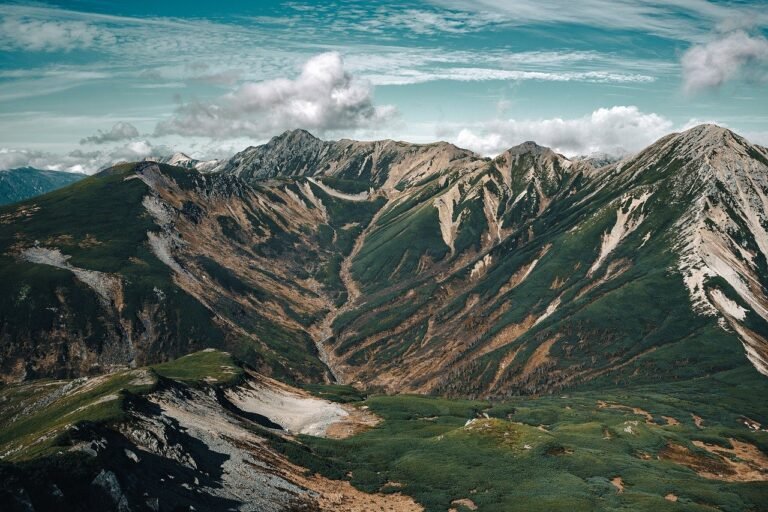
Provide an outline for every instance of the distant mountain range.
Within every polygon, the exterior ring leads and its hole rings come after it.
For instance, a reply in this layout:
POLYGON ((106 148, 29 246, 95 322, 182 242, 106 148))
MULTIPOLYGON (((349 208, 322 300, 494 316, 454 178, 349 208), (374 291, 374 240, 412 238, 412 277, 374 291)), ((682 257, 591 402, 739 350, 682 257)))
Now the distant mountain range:
POLYGON ((65 186, 85 178, 86 174, 43 170, 27 167, 8 170, 0 170, 0 205, 12 203, 49 192, 65 186))

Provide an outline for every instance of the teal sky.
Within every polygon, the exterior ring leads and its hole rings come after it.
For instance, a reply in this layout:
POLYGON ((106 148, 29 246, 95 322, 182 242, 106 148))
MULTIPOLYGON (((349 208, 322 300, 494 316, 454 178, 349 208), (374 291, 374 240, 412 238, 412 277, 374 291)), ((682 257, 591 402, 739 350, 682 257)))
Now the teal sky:
POLYGON ((701 122, 720 122, 760 144, 768 144, 768 9, 765 2, 576 0, 290 1, 193 2, 99 1, 0 3, 0 169, 25 165, 92 172, 109 163, 180 151, 199 158, 220 158, 288 129, 304 128, 324 138, 394 138, 419 142, 441 139, 491 155, 525 140, 534 140, 569 154, 635 151, 666 133, 701 122))

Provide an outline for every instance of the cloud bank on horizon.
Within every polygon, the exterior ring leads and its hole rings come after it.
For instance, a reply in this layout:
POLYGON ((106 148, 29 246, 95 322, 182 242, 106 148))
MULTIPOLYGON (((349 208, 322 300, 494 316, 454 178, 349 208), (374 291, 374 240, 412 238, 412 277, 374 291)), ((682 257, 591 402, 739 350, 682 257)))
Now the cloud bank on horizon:
POLYGON ((578 3, 561 0, 429 0, 270 1, 229 3, 225 6, 172 0, 153 5, 122 1, 99 4, 78 0, 44 4, 19 2, 0 7, 0 168, 30 166, 92 172, 115 162, 184 151, 198 158, 220 158, 288 129, 303 128, 326 138, 392 138, 423 142, 441 138, 490 156, 529 139, 569 155, 603 152, 633 152, 667 133, 706 120, 726 125, 758 143, 768 144, 768 12, 760 2, 592 0, 578 3))

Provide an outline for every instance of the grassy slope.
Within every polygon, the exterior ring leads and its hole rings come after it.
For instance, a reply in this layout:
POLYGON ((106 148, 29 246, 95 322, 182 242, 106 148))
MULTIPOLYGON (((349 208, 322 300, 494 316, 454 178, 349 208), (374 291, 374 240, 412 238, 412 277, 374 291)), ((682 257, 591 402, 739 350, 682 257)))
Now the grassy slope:
POLYGON ((140 325, 136 315, 146 302, 157 302, 157 289, 165 294, 168 335, 179 353, 204 340, 206 346, 219 344, 223 336, 219 328, 213 324, 211 314, 199 303, 173 284, 171 270, 153 255, 146 243, 147 231, 156 231, 157 227, 141 203, 147 187, 139 180, 123 181, 133 169, 133 164, 125 164, 83 180, 71 186, 14 206, 0 209, 0 214, 11 214, 18 208, 40 208, 31 215, 0 224, 0 321, 16 339, 29 339, 31 344, 45 345, 44 339, 60 322, 59 315, 50 306, 66 304, 64 326, 68 336, 83 339, 87 345, 99 346, 114 321, 106 318, 95 294, 67 271, 17 260, 12 254, 12 247, 19 243, 28 246, 37 241, 42 245, 59 248, 73 266, 121 275, 125 284, 123 316, 140 325))
POLYGON ((281 446, 298 462, 339 479, 350 471, 352 484, 367 491, 402 492, 413 496, 429 510, 445 511, 455 499, 469 498, 484 511, 660 510, 723 511, 761 510, 768 497, 768 482, 734 483, 705 479, 684 466, 656 457, 668 443, 681 444, 707 460, 708 454, 692 445, 693 439, 729 446, 729 437, 749 442, 768 452, 768 433, 749 431, 740 420, 743 415, 765 423, 768 419, 766 405, 752 399, 768 391, 765 380, 753 371, 737 370, 712 378, 671 385, 663 384, 631 389, 619 389, 536 398, 523 398, 491 403, 411 396, 374 396, 363 403, 386 419, 380 427, 346 440, 329 440, 303 436, 302 441, 311 451, 281 446), (628 409, 598 408, 598 400, 644 409, 653 416, 654 425, 645 424, 645 417, 628 409), (620 476, 626 489, 621 494, 609 481, 620 476), (491 416, 465 427, 466 422, 482 413, 491 416), (692 413, 703 418, 703 429, 695 426, 692 413), (670 426, 662 416, 674 417, 681 424, 670 426), (676 504, 664 498, 671 493, 678 497, 676 504))
MULTIPOLYGON (((743 425, 743 416, 768 424, 768 409, 753 397, 768 393, 768 384, 753 371, 737 370, 711 377, 679 383, 534 398, 519 398, 498 402, 459 400, 408 395, 363 397, 349 386, 307 386, 312 392, 329 399, 366 406, 385 420, 378 427, 343 441, 301 436, 296 442, 272 436, 273 445, 297 463, 335 479, 347 479, 364 491, 403 492, 414 497, 429 510, 447 510, 453 500, 469 498, 484 511, 629 510, 759 510, 768 495, 768 482, 730 483, 702 478, 686 467, 657 457, 669 443, 680 444, 706 460, 707 454, 691 444, 694 439, 727 446, 731 437, 768 451, 768 433, 751 431, 743 425), (631 411, 634 406, 651 414, 654 424, 646 424, 644 415, 631 411), (620 476, 626 489, 620 494, 610 481, 620 476), (599 400, 627 407, 618 409, 598 407, 599 400), (679 498, 675 504, 663 498, 670 492, 679 498), (703 419, 703 428, 695 426, 694 414, 703 419), (670 426, 664 416, 675 418, 680 424, 670 426)), ((124 402, 131 393, 145 393, 154 389, 160 376, 193 385, 217 383, 227 385, 242 377, 240 368, 225 352, 203 351, 146 369, 123 372, 89 381, 96 385, 79 387, 42 407, 30 407, 67 383, 60 381, 42 381, 0 388, 3 406, 0 421, 0 450, 4 453, 22 443, 23 449, 8 456, 7 461, 37 460, 60 451, 59 440, 66 441, 65 427, 83 421, 111 423, 122 419, 124 402)))

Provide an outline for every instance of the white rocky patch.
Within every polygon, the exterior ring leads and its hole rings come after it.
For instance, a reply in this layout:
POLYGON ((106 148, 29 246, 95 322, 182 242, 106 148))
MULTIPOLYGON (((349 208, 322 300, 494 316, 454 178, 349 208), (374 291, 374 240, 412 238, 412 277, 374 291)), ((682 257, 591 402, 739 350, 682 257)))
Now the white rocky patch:
POLYGON ((73 266, 69 262, 70 256, 62 254, 59 249, 51 249, 38 246, 25 249, 21 252, 22 259, 32 263, 47 265, 70 271, 75 277, 93 290, 107 306, 119 303, 122 290, 122 282, 119 277, 103 272, 88 270, 73 266))
POLYGON ((485 274, 492 263, 492 257, 490 254, 486 254, 483 258, 477 261, 473 267, 470 274, 470 279, 476 279, 485 274))
POLYGON ((615 250, 623 239, 637 229, 645 218, 645 214, 633 215, 633 213, 644 204, 653 193, 650 191, 644 191, 640 197, 623 196, 619 207, 617 210, 617 218, 615 223, 611 230, 603 234, 599 256, 590 268, 587 275, 591 276, 602 264, 611 252, 615 250))
POLYGON ((325 206, 322 202, 320 198, 315 195, 311 187, 307 182, 302 182, 299 186, 302 192, 308 201, 317 209, 322 212, 324 218, 328 219, 327 211, 325 206))
POLYGON ((177 273, 184 274, 185 272, 179 263, 173 258, 171 250, 172 242, 170 235, 162 233, 147 232, 148 241, 152 252, 158 259, 177 273))
POLYGON ((242 386, 227 390, 226 395, 231 402, 243 411, 259 414, 268 418, 290 432, 296 434, 305 434, 324 437, 328 427, 345 419, 350 414, 339 404, 304 394, 277 381, 265 378, 256 381, 252 380, 242 386))
POLYGON ((455 185, 444 194, 434 200, 434 205, 438 212, 441 233, 443 240, 453 254, 455 250, 454 244, 457 232, 462 219, 462 212, 460 212, 455 221, 453 220, 454 214, 454 208, 461 198, 461 194, 458 185, 455 185))
POLYGON ((768 376, 768 359, 764 354, 764 340, 756 336, 753 332, 748 330, 736 322, 732 322, 731 324, 740 337, 748 359, 761 374, 768 376))
POLYGON ((709 295, 717 306, 719 310, 728 315, 739 320, 744 320, 748 311, 748 310, 738 304, 730 299, 719 289, 715 289, 709 295))
POLYGON ((502 229, 503 220, 498 218, 499 198, 487 188, 483 186, 483 208, 489 228, 488 237, 490 242, 495 239, 497 242, 501 242, 503 236, 502 229))
POLYGON ((527 189, 526 187, 523 191, 518 194, 514 200, 511 206, 512 207, 513 207, 527 195, 527 189))
POLYGON ((174 428, 168 418, 175 420, 185 433, 202 443, 210 450, 227 456, 222 465, 221 482, 217 485, 200 487, 200 491, 210 495, 239 501, 238 510, 255 512, 284 510, 287 502, 299 495, 316 496, 313 492, 298 486, 284 477, 285 471, 279 466, 280 462, 263 447, 264 441, 240 421, 223 410, 212 396, 200 390, 192 390, 188 392, 191 396, 181 395, 171 390, 151 395, 150 399, 162 409, 162 416, 140 416, 130 428, 126 427, 124 433, 142 450, 175 460, 193 470, 197 470, 197 463, 182 445, 170 443, 169 430, 174 428))
POLYGON ((283 192, 300 208, 305 210, 309 209, 307 205, 302 198, 301 198, 294 192, 288 187, 284 187, 283 192))
POLYGON ((559 307, 561 303, 561 297, 558 297, 550 303, 544 313, 538 317, 534 324, 537 325, 553 314, 559 307))
POLYGON ((173 221, 175 216, 174 212, 167 207, 157 196, 150 194, 143 196, 142 204, 147 211, 151 215, 158 225, 162 227, 169 226, 173 221))

